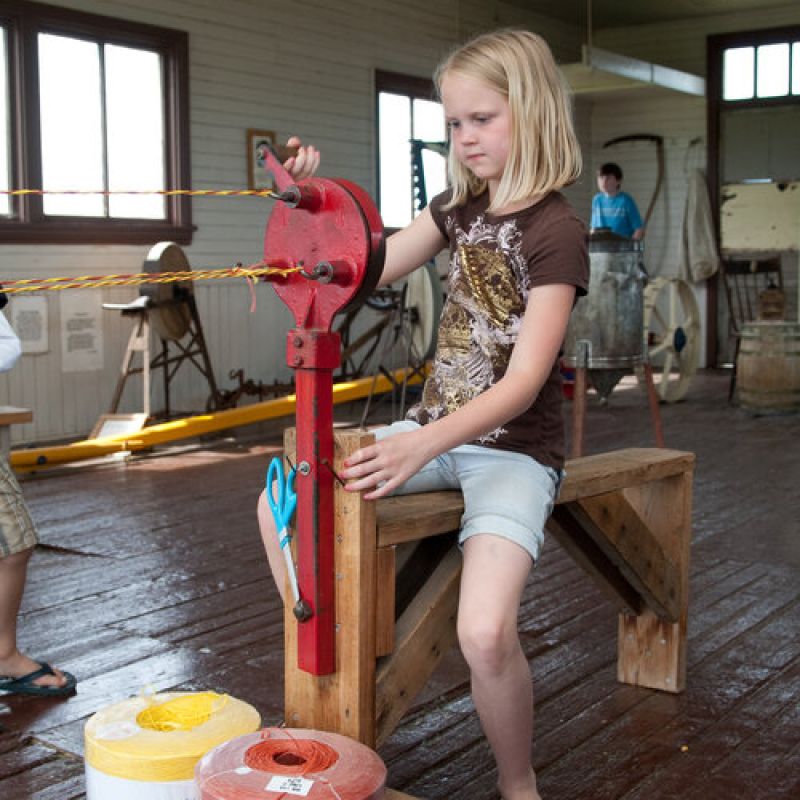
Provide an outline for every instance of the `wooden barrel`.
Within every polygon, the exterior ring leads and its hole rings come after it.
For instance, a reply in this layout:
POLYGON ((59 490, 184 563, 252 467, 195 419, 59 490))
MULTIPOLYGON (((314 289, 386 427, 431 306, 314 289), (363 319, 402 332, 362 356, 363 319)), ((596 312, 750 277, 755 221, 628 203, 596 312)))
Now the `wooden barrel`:
POLYGON ((800 323, 763 321, 747 323, 743 327, 737 366, 737 377, 738 395, 741 406, 759 413, 778 413, 795 412, 800 409, 800 323))

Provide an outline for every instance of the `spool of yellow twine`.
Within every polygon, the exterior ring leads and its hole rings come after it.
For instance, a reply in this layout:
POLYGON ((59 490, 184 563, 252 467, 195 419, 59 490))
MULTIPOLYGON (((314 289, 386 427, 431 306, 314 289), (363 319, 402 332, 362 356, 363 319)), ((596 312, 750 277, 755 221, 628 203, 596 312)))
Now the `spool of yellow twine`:
POLYGON ((259 729, 261 716, 250 705, 229 696, 210 692, 196 693, 170 693, 132 698, 97 712, 87 723, 85 733, 87 800, 169 800, 195 796, 193 778, 195 765, 207 752, 220 744, 259 729))
POLYGON ((180 696, 148 707, 137 715, 136 721, 139 726, 145 729, 163 732, 170 731, 189 731, 208 721, 213 713, 218 713, 228 702, 228 696, 210 692, 180 696))

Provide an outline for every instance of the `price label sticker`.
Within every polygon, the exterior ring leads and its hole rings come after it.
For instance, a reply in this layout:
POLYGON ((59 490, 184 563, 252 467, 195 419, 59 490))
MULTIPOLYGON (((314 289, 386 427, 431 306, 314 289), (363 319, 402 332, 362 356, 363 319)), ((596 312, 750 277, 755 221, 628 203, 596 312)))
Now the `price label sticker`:
POLYGON ((298 776, 273 776, 266 787, 267 791, 304 797, 308 795, 312 787, 314 782, 298 776))

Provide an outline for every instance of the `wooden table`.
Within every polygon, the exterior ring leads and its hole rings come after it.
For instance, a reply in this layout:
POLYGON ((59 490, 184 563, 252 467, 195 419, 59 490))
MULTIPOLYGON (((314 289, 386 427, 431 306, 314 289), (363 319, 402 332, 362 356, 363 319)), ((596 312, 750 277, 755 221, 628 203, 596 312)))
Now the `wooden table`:
POLYGON ((0 406, 0 455, 7 459, 9 455, 11 442, 10 425, 22 423, 30 423, 33 419, 32 411, 28 409, 10 406, 0 406))

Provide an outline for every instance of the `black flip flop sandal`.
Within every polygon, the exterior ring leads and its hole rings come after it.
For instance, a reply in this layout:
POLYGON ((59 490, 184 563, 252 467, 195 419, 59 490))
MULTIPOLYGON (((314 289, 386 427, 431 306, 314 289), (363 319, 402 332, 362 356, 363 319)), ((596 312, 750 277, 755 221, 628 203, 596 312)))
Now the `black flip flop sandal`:
POLYGON ((20 677, 0 677, 0 695, 22 695, 56 697, 66 697, 75 693, 77 681, 72 674, 62 671, 66 681, 63 686, 41 685, 34 683, 39 678, 50 675, 55 676, 55 672, 51 666, 44 662, 37 662, 40 668, 20 677))

